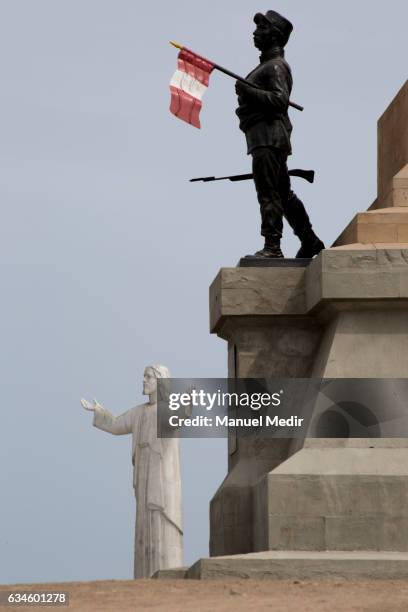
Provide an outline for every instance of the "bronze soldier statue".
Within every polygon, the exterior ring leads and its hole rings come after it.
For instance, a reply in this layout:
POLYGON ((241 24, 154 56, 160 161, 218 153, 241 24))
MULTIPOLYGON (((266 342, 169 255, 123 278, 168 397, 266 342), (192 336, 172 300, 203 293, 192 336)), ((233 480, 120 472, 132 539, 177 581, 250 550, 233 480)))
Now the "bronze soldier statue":
POLYGON ((256 26, 253 37, 255 47, 261 51, 260 64, 245 78, 259 87, 257 89, 237 80, 236 89, 239 106, 236 111, 240 121, 240 129, 245 133, 247 144, 247 151, 252 157, 253 176, 260 208, 262 221, 261 233, 265 240, 264 248, 254 254, 258 257, 269 258, 283 257, 280 245, 282 234, 284 216, 302 243, 296 258, 311 258, 323 249, 324 245, 314 232, 308 215, 302 202, 292 191, 287 166, 287 157, 292 153, 290 139, 292 127, 288 114, 288 107, 292 84, 292 76, 290 67, 284 57, 284 48, 293 29, 292 24, 277 12, 270 10, 265 15, 257 13, 254 18, 256 26))

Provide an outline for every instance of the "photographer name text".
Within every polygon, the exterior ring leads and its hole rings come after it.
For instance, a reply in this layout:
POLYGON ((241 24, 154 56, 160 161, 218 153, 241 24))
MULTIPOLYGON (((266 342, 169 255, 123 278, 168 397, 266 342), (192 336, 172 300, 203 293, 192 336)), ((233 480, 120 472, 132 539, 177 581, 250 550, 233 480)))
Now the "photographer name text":
POLYGON ((301 427, 305 419, 295 416, 291 416, 287 418, 282 418, 277 415, 271 417, 267 415, 258 415, 257 417, 243 418, 234 418, 226 416, 218 416, 212 417, 200 415, 193 417, 180 417, 176 415, 171 415, 168 420, 170 426, 175 428, 184 427, 195 427, 199 428, 206 427, 283 427, 301 427))

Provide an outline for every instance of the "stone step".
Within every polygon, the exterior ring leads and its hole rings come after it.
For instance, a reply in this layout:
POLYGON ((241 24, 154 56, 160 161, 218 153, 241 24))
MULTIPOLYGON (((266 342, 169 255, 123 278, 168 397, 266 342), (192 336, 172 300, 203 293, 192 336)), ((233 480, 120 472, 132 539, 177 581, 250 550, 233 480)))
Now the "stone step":
POLYGON ((155 572, 150 578, 157 579, 168 579, 172 580, 177 579, 183 579, 187 577, 187 572, 189 568, 188 566, 184 566, 180 567, 166 569, 162 569, 155 572))
POLYGON ((279 579, 310 580, 339 579, 343 580, 370 579, 408 579, 408 553, 389 551, 346 551, 267 551, 256 553, 199 559, 187 572, 186 577, 190 579, 209 579, 214 580, 237 579, 273 580, 279 579))
POLYGON ((399 206, 401 207, 394 207, 369 210, 365 212, 358 213, 332 245, 335 247, 357 243, 365 244, 380 243, 399 244, 408 242, 408 207, 399 206))
POLYGON ((379 209, 391 207, 408 207, 408 163, 393 177, 391 184, 391 188, 387 195, 377 198, 369 208, 369 210, 379 209))

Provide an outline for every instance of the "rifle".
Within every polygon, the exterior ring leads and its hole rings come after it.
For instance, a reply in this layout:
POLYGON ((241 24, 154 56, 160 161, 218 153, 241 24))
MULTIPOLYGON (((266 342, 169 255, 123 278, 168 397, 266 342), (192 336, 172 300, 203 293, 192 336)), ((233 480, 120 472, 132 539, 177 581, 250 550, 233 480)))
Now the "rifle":
MULTIPOLYGON (((190 182, 196 182, 200 181, 205 182, 209 182, 223 180, 229 180, 233 182, 252 179, 254 174, 250 173, 246 174, 218 177, 210 176, 206 177, 194 178, 190 179, 190 182)), ((291 176, 299 177, 311 183, 315 182, 314 181, 315 173, 313 170, 293 169, 287 173, 291 176)))

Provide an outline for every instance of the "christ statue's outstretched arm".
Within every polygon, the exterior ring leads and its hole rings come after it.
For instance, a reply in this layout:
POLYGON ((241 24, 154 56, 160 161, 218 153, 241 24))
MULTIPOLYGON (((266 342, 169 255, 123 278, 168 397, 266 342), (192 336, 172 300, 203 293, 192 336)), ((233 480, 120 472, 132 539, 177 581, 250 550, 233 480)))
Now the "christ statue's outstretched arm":
POLYGON ((128 434, 132 433, 132 418, 134 409, 133 408, 118 416, 114 416, 110 411, 97 402, 97 400, 93 400, 93 404, 84 399, 81 399, 81 403, 84 409, 94 412, 94 417, 93 424, 100 429, 113 434, 118 435, 128 434))

